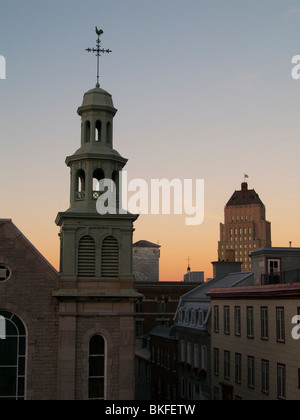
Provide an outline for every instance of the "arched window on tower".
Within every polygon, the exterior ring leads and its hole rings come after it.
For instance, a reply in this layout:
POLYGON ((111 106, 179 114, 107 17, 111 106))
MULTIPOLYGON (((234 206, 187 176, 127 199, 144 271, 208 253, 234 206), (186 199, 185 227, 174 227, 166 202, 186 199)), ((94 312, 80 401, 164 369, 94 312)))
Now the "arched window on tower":
POLYGON ((110 145, 112 145, 112 126, 111 122, 108 122, 107 125, 107 143, 110 145))
POLYGON ((101 191, 100 186, 100 181, 104 179, 105 177, 104 173, 102 169, 96 169, 93 174, 93 197, 94 199, 98 199, 103 191, 101 191))
POLYGON ((76 198, 77 200, 81 200, 85 198, 86 181, 85 177, 85 173, 81 168, 76 174, 76 181, 75 190, 76 198))
POLYGON ((99 119, 96 123, 95 130, 95 140, 96 142, 100 142, 101 140, 101 136, 102 124, 100 120, 99 119))
POLYGON ((101 277, 115 278, 119 276, 119 246, 118 242, 116 238, 112 236, 108 236, 103 240, 102 249, 101 272, 101 277))
POLYGON ((95 277, 96 265, 96 251, 95 242, 93 238, 89 236, 85 236, 80 239, 79 243, 78 252, 78 278, 90 278, 95 277))
POLYGON ((105 346, 105 342, 104 338, 100 335, 96 335, 91 338, 89 345, 89 367, 88 390, 88 400, 105 400, 105 367, 106 359, 105 355, 106 351, 105 346))
POLYGON ((119 173, 118 171, 114 171, 112 175, 112 179, 114 183, 116 190, 116 198, 118 204, 119 202, 119 173))
POLYGON ((90 142, 91 126, 90 121, 86 121, 85 123, 84 138, 85 143, 89 143, 90 142))
POLYGON ((0 311, 0 317, 5 320, 5 339, 0 339, 0 400, 25 400, 26 360, 26 332, 25 327, 21 320, 15 315, 12 313, 4 311, 0 311))

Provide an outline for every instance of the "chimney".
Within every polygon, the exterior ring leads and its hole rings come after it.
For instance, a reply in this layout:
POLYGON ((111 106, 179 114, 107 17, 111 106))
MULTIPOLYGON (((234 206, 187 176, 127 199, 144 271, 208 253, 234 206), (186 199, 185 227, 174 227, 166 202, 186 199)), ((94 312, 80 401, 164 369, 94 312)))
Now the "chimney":
POLYGON ((241 186, 241 190, 243 194, 246 194, 248 190, 248 184, 247 182, 243 182, 241 186))

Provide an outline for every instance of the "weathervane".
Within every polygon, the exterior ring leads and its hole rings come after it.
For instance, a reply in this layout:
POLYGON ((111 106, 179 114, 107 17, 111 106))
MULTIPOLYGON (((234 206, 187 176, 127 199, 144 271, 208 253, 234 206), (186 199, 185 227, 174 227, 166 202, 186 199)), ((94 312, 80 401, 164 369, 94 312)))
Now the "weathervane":
POLYGON ((95 29, 98 36, 98 38, 96 42, 97 45, 96 48, 87 48, 86 51, 95 53, 95 54, 97 58, 97 82, 96 87, 99 88, 100 86, 99 82, 100 74, 100 56, 105 53, 111 53, 112 51, 108 49, 105 49, 101 48, 101 41, 100 36, 104 33, 103 30, 100 29, 100 30, 96 27, 95 29))

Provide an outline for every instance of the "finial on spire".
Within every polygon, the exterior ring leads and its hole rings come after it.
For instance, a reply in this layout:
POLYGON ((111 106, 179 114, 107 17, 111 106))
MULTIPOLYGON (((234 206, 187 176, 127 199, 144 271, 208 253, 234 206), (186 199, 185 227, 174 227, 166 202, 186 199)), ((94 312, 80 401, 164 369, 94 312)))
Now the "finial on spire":
POLYGON ((100 36, 104 33, 102 29, 99 30, 96 25, 95 29, 96 33, 98 36, 98 38, 96 42, 96 48, 87 48, 86 51, 95 53, 95 54, 97 58, 97 82, 96 87, 99 88, 100 86, 99 80, 100 78, 100 56, 105 53, 111 53, 112 51, 108 49, 105 49, 101 48, 101 41, 100 36))
POLYGON ((188 266, 187 271, 188 273, 191 272, 190 261, 191 263, 191 259, 189 256, 187 260, 188 262, 188 266))

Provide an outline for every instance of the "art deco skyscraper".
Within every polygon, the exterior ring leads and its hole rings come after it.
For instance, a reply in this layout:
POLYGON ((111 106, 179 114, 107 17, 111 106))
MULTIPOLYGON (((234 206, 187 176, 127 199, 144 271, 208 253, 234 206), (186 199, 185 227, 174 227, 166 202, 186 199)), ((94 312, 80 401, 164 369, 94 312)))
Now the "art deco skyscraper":
POLYGON ((218 257, 220 261, 232 260, 238 262, 242 262, 242 270, 247 271, 251 269, 251 256, 252 250, 271 246, 271 226, 270 222, 266 221, 266 211, 265 206, 254 189, 248 189, 248 183, 242 183, 241 190, 235 191, 225 207, 225 217, 224 224, 220 223, 220 239, 218 247, 218 257))

